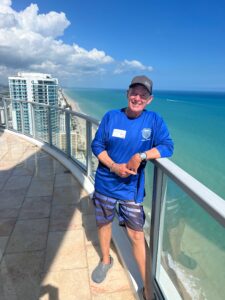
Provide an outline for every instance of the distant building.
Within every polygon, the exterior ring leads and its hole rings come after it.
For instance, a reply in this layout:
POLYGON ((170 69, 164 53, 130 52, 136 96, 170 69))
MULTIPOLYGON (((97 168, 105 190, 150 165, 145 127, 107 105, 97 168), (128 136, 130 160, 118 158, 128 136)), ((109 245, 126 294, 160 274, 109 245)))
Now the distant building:
MULTIPOLYGON (((35 130, 36 137, 44 141, 49 142, 49 113, 51 118, 52 140, 53 145, 66 152, 67 144, 65 117, 65 111, 52 108, 50 109, 37 105, 39 104, 46 104, 54 106, 58 106, 58 108, 67 109, 71 108, 58 84, 58 80, 56 78, 52 78, 50 74, 34 73, 18 73, 18 76, 10 77, 8 78, 9 84, 10 100, 23 100, 25 103, 12 102, 12 127, 18 131, 29 135, 33 135, 35 130), (32 108, 32 104, 26 102, 29 101, 38 104, 33 106, 33 111, 32 108), (34 114, 34 122, 32 124, 32 114, 34 114), (23 108, 21 111, 21 105, 23 108)), ((85 142, 83 136, 85 136, 86 129, 85 124, 80 125, 76 117, 70 117, 70 127, 71 155, 84 163, 85 163, 85 142)))
MULTIPOLYGON (((18 73, 18 76, 10 77, 8 78, 9 84, 10 99, 15 100, 21 100, 34 102, 38 104, 58 105, 58 79, 52 78, 50 74, 36 73, 18 73)), ((48 141, 48 132, 49 128, 48 115, 48 109, 37 105, 35 105, 33 110, 34 114, 35 124, 34 128, 31 119, 32 110, 30 103, 21 103, 23 110, 21 111, 20 107, 20 103, 13 103, 12 108, 12 117, 13 127, 18 131, 22 131, 22 124, 23 126, 24 133, 29 134, 33 134, 35 128, 37 138, 40 138, 45 141, 48 141), (23 123, 21 122, 23 117, 23 123)), ((51 125, 53 137, 53 141, 56 139, 58 130, 58 112, 52 108, 50 112, 51 116, 51 125)))
MULTIPOLYGON (((86 134, 86 127, 84 127, 82 133, 81 130, 81 126, 77 126, 77 124, 75 120, 76 119, 72 117, 70 120, 70 142, 71 147, 70 152, 71 150, 71 156, 78 159, 79 160, 81 160, 81 155, 82 157, 82 163, 83 161, 83 152, 85 151, 84 146, 84 141, 83 144, 83 149, 81 146, 81 138, 82 140, 81 134, 83 134, 83 138, 86 134)), ((60 128, 58 138, 58 146, 62 151, 66 153, 67 149, 67 141, 65 117, 65 113, 61 113, 59 117, 60 123, 60 128)))

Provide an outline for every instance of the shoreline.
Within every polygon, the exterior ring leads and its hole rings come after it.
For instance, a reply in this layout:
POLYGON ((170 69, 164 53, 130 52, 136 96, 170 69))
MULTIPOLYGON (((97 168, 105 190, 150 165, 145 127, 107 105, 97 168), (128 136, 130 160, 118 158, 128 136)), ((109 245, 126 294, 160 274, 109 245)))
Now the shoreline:
MULTIPOLYGON (((85 147, 86 143, 86 125, 87 124, 82 121, 81 117, 72 115, 71 120, 70 130, 71 136, 71 154, 78 160, 85 165, 86 161, 86 151, 85 147)), ((68 108, 72 111, 80 113, 84 115, 85 115, 80 108, 78 102, 74 99, 68 96, 64 89, 60 89, 61 97, 63 100, 66 106, 66 108, 68 108)))
POLYGON ((78 112, 84 114, 85 114, 81 109, 77 101, 69 96, 68 95, 65 91, 65 89, 62 89, 62 95, 63 95, 66 102, 67 102, 68 106, 70 106, 73 111, 78 112))

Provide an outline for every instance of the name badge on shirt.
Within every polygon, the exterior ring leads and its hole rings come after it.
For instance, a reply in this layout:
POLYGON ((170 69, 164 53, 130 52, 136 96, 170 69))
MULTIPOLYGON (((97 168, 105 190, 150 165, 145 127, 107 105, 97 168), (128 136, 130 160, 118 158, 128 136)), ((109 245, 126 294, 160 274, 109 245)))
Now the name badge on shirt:
POLYGON ((120 138, 125 139, 126 135, 126 131, 125 130, 115 129, 114 128, 112 135, 113 137, 117 137, 120 138))

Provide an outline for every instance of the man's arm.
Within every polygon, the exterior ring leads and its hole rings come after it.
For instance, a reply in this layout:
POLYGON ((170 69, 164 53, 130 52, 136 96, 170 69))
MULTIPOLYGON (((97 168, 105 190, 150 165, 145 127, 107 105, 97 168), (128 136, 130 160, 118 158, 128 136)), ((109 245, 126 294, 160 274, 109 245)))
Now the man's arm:
MULTIPOLYGON (((162 157, 167 157, 172 155, 174 146, 171 138, 169 132, 165 123, 161 117, 157 116, 155 127, 155 133, 153 143, 153 148, 144 152, 147 154, 146 160, 156 159, 162 157)), ((140 156, 138 152, 131 157, 131 158, 127 164, 127 168, 132 170, 137 173, 137 169, 138 169, 142 161, 140 156)))
MULTIPOLYGON (((127 164, 127 168, 135 172, 135 174, 136 174, 139 167, 142 161, 140 156, 139 153, 135 153, 137 154, 133 155, 127 164)), ((157 149, 158 148, 153 148, 145 152, 147 156, 146 159, 147 160, 156 159, 162 157, 157 149)))
POLYGON ((113 161, 108 154, 106 150, 103 150, 98 156, 99 161, 110 169, 111 172, 113 172, 119 176, 124 178, 129 176, 131 175, 135 175, 135 172, 131 170, 128 169, 125 163, 123 164, 118 164, 113 161))

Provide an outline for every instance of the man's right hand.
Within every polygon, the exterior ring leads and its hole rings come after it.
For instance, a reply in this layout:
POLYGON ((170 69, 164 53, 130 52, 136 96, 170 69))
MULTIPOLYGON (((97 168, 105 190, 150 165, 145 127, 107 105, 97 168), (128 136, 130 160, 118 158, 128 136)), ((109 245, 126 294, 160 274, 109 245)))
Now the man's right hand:
POLYGON ((136 175, 136 173, 135 172, 128 169, 125 163, 121 164, 114 163, 112 167, 111 166, 111 171, 118 175, 119 176, 123 178, 125 178, 131 175, 136 175))

